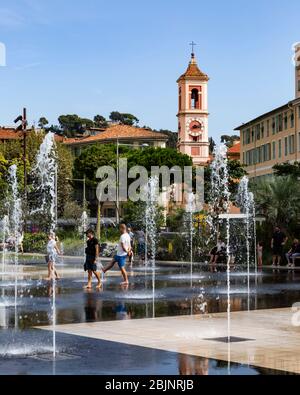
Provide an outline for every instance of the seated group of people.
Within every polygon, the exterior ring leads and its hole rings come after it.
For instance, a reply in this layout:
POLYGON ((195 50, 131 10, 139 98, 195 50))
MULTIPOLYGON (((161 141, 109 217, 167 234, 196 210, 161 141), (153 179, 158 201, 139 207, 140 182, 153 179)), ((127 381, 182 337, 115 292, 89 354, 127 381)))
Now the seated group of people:
MULTIPOLYGON (((278 225, 277 227, 276 225, 273 235, 271 243, 271 247, 273 252, 273 261, 272 263, 273 267, 280 266, 282 257, 284 252, 284 247, 288 240, 288 238, 278 225)), ((287 266, 290 267, 295 267, 296 258, 297 260, 300 256, 300 244, 298 239, 294 239, 294 240, 290 249, 285 255, 288 263, 287 266)))
MULTIPOLYGON (((216 266, 218 262, 226 262, 227 256, 227 249, 226 245, 222 240, 218 240, 216 246, 212 248, 213 249, 209 252, 210 260, 209 264, 211 265, 213 271, 217 272, 216 266)), ((234 262, 235 259, 233 255, 230 254, 230 263, 234 262)))
POLYGON ((17 239, 14 235, 10 235, 5 241, 5 243, 0 243, 0 249, 3 250, 5 249, 12 250, 16 248, 16 243, 18 244, 17 246, 18 250, 22 252, 23 254, 23 244, 24 234, 22 233, 17 236, 17 239))
POLYGON ((288 253, 286 253, 286 257, 288 262, 288 267, 295 267, 295 263, 296 259, 300 258, 300 243, 298 239, 294 239, 292 246, 288 253))

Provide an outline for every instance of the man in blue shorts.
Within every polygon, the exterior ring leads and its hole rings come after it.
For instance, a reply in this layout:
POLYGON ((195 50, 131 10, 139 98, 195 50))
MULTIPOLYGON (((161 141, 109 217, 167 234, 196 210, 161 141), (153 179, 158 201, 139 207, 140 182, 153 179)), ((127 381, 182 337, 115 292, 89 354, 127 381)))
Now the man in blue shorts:
POLYGON ((131 250, 131 239, 127 231, 127 227, 125 224, 121 224, 120 227, 120 231, 121 235, 120 240, 118 246, 117 252, 109 266, 104 269, 103 268, 103 273, 105 273, 111 269, 117 263, 123 276, 124 282, 121 283, 121 285, 127 285, 129 284, 128 277, 125 267, 128 254, 130 254, 131 250))

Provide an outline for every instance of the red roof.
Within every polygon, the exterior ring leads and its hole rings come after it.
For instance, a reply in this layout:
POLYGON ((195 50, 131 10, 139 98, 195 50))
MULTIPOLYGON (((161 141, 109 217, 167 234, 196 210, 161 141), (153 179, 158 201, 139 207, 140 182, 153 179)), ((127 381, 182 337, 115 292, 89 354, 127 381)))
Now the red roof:
POLYGON ((15 140, 20 138, 21 134, 20 132, 16 132, 14 128, 7 128, 3 127, 2 129, 0 126, 0 140, 15 140))
POLYGON ((160 132, 156 132, 146 129, 125 125, 117 124, 108 127, 105 131, 101 132, 94 136, 79 138, 69 139, 65 140, 65 144, 71 145, 80 144, 88 144, 92 143, 108 141, 124 140, 132 139, 153 140, 153 139, 167 141, 169 137, 165 134, 160 132))
POLYGON ((232 146, 232 147, 228 149, 228 154, 231 155, 240 154, 241 147, 241 143, 239 142, 237 142, 237 143, 232 146))
MULTIPOLYGON (((0 126, 0 140, 16 140, 21 138, 23 134, 23 133, 19 131, 17 133, 15 128, 1 128, 0 126)), ((55 141, 60 142, 65 142, 69 140, 74 140, 72 139, 68 139, 63 136, 62 136, 55 134, 55 141)), ((30 132, 30 130, 27 131, 30 132)))

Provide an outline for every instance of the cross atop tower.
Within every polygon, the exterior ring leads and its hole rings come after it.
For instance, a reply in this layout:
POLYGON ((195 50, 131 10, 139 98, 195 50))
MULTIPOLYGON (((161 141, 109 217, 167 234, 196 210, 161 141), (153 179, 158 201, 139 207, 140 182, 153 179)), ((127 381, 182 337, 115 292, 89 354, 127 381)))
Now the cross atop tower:
POLYGON ((192 55, 194 55, 194 48, 197 44, 193 41, 188 45, 192 46, 192 55))

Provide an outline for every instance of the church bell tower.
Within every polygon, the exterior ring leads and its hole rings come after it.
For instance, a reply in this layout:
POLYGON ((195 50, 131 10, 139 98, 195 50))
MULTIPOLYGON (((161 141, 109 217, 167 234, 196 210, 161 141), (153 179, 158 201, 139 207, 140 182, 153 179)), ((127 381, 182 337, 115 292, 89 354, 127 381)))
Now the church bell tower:
POLYGON ((178 129, 178 148, 181 153, 189 155, 193 160, 194 165, 205 165, 209 160, 208 120, 209 115, 208 108, 208 97, 207 92, 209 77, 199 69, 193 50, 190 62, 186 71, 178 80, 179 96, 178 129))

